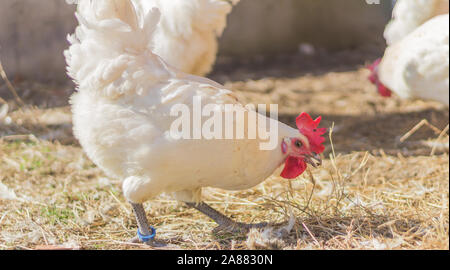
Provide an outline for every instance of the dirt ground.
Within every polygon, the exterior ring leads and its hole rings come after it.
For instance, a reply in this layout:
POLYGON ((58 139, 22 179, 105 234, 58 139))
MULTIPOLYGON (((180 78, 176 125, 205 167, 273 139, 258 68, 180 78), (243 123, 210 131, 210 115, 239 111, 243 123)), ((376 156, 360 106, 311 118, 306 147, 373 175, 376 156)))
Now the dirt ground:
MULTIPOLYGON (((260 58, 239 61, 220 58, 211 77, 237 92, 245 102, 257 104, 279 103, 279 120, 293 126, 296 116, 303 111, 323 118, 322 126, 334 129, 327 139, 323 166, 289 182, 275 175, 259 186, 246 191, 232 192, 209 188, 204 190, 205 200, 234 219, 247 222, 271 221, 282 224, 244 234, 232 235, 213 232, 215 225, 211 220, 163 195, 145 204, 149 220, 158 230, 158 238, 167 244, 167 249, 449 249, 449 181, 448 134, 445 130, 449 122, 449 109, 436 102, 380 97, 367 79, 368 73, 364 66, 376 58, 377 53, 367 50, 327 53, 319 50, 314 56, 297 54, 268 59, 260 58), (435 128, 423 127, 403 141, 402 137, 425 119, 435 128)), ((5 85, 0 82, 0 96, 10 103, 9 113, 0 118, 0 249, 38 249, 42 248, 95 249, 146 249, 151 247, 126 242, 135 234, 136 224, 130 208, 122 196, 119 180, 106 178, 85 156, 71 132, 71 118, 67 100, 72 91, 72 85, 63 86, 30 82, 15 78, 12 82, 27 106, 18 109, 5 85)))

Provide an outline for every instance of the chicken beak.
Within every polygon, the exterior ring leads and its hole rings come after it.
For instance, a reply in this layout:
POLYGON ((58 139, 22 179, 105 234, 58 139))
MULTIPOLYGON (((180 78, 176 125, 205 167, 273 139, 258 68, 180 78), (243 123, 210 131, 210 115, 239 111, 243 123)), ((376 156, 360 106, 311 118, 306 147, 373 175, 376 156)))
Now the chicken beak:
POLYGON ((309 164, 315 168, 316 168, 322 165, 322 160, 319 154, 315 153, 314 153, 311 155, 306 156, 305 161, 309 164))

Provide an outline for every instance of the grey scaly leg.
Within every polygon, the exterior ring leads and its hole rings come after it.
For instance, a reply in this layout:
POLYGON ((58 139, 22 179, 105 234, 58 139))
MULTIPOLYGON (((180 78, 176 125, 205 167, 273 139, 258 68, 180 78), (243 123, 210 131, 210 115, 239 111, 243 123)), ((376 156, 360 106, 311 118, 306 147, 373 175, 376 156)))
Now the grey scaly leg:
MULTIPOLYGON (((131 203, 136 219, 140 233, 143 235, 151 235, 152 233, 146 215, 144 208, 142 204, 137 204, 131 203)), ((131 241, 131 242, 136 243, 142 242, 141 241, 138 236, 136 236, 131 241)), ((154 243, 153 239, 145 243, 149 245, 154 245, 154 243)))
POLYGON ((245 232, 252 228, 262 228, 267 226, 268 224, 264 222, 255 224, 249 224, 236 222, 214 209, 204 202, 198 203, 185 203, 189 206, 201 212, 215 221, 219 226, 216 230, 225 230, 231 232, 245 232))

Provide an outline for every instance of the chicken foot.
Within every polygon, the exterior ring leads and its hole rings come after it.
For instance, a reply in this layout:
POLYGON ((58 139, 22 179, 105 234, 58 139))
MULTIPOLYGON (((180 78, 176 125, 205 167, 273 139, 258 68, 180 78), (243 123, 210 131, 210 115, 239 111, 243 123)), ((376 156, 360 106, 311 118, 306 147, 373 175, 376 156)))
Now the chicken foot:
POLYGON ((215 221, 219 226, 213 230, 216 232, 223 231, 227 231, 233 233, 243 233, 247 232, 252 228, 264 228, 269 224, 265 222, 259 223, 251 224, 236 222, 224 215, 207 204, 203 202, 197 203, 190 203, 186 202, 187 206, 191 207, 199 211, 215 221))

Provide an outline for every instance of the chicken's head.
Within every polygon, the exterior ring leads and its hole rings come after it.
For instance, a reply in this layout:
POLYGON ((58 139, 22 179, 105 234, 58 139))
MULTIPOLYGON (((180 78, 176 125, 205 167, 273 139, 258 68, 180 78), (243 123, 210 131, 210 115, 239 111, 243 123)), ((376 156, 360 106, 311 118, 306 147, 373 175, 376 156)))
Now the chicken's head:
POLYGON ((319 155, 323 152, 325 148, 323 144, 325 140, 325 138, 321 136, 326 133, 326 128, 317 128, 321 120, 321 116, 314 120, 306 112, 297 117, 296 122, 297 127, 301 135, 295 138, 285 138, 282 143, 282 152, 287 155, 284 168, 281 174, 282 177, 288 179, 293 179, 302 174, 306 169, 308 163, 314 167, 320 166, 322 161, 319 155))
POLYGON ((392 91, 388 88, 380 81, 378 73, 378 69, 380 62, 381 64, 381 59, 377 59, 373 64, 368 66, 367 68, 371 71, 371 75, 369 76, 369 80, 375 85, 376 85, 381 96, 386 97, 391 97, 392 93, 392 91))

